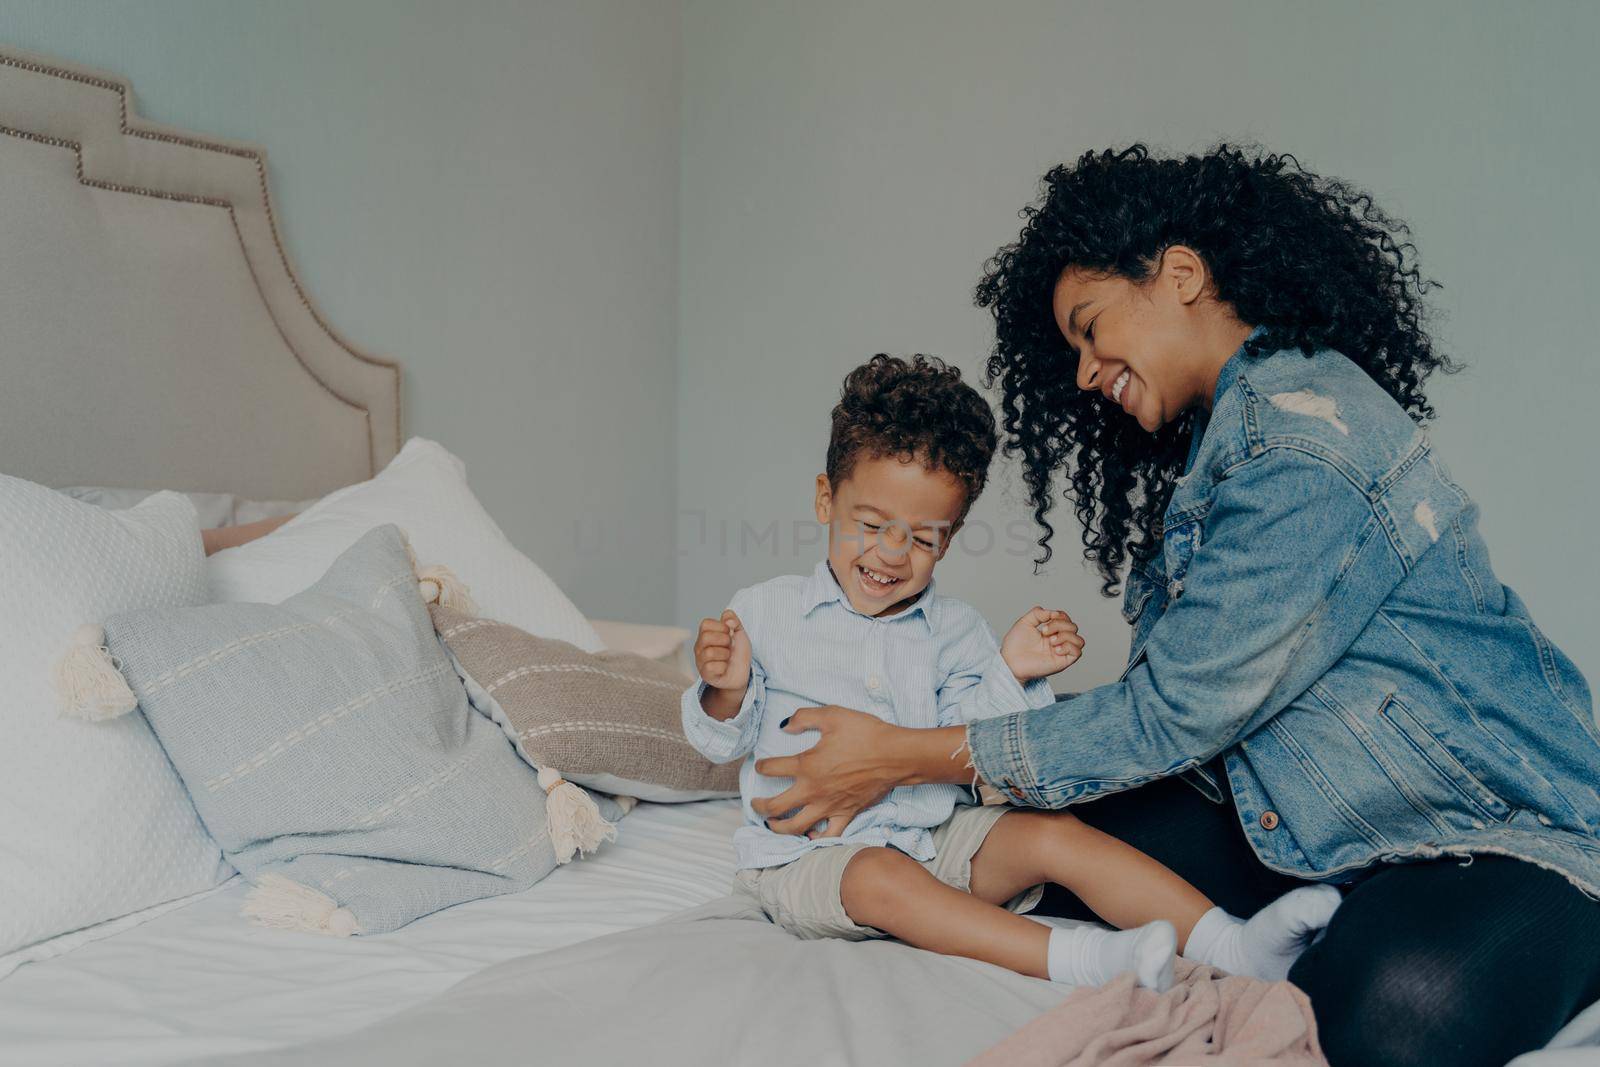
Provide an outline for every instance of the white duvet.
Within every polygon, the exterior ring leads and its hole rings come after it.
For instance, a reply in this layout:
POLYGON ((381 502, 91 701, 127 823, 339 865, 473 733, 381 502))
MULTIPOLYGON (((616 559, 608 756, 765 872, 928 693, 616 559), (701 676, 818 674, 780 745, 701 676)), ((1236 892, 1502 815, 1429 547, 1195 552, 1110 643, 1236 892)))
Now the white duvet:
MULTIPOLYGON (((260 929, 237 917, 245 887, 241 882, 56 959, 26 965, 0 983, 0 1065, 166 1064, 284 1048, 350 1033, 389 1018, 415 1014, 459 982, 490 967, 642 926, 725 895, 734 863, 730 837, 741 819, 736 800, 676 805, 643 804, 620 823, 620 840, 560 869, 529 891, 456 906, 381 937, 341 939, 260 929)), ((1568 1026, 1546 1050, 1519 1058, 1513 1067, 1593 1067, 1600 1064, 1600 1007, 1598 1003, 1568 1026)), ((883 1029, 883 1020, 862 1019, 849 1004, 833 1004, 836 1062, 882 1062, 881 1051, 859 1058, 868 1035, 852 1028, 883 1029)), ((996 1030, 996 1037, 1042 1007, 1017 1003, 1023 1013, 996 1030)), ((579 1062, 582 1049, 568 1049, 556 1058, 579 1062)), ((606 988, 623 988, 622 974, 614 985, 592 974, 606 988)), ((706 1021, 724 1025, 728 1020, 713 1011, 706 1021)), ((679 1017, 675 1023, 692 1028, 695 1020, 679 1017)), ((893 1038, 893 1026, 876 1038, 893 1038)))
POLYGON ((619 840, 557 870, 529 891, 459 905, 381 937, 344 939, 262 929, 237 916, 246 885, 237 879, 211 895, 55 959, 23 966, 0 984, 0 1065, 160 1064, 278 1047, 355 1030, 419 1004, 489 965, 642 925, 724 895, 732 882, 732 833, 741 819, 736 801, 724 800, 681 805, 643 804, 619 823, 619 840))

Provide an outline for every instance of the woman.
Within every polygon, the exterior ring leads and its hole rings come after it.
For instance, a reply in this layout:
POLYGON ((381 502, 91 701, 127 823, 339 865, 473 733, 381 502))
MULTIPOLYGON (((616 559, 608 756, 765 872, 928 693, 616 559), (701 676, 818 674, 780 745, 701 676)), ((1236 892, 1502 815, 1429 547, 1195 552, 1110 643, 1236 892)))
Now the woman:
MULTIPOLYGON (((1199 158, 1157 159, 1137 145, 1052 169, 1018 239, 992 259, 976 295, 998 324, 988 381, 1000 385, 1008 451, 1020 453, 1046 560, 1056 477, 1064 481, 1109 596, 1127 565, 1124 613, 1134 632, 1123 678, 1045 708, 942 730, 904 730, 850 708, 803 709, 787 728, 822 732, 814 749, 758 767, 795 785, 756 807, 779 832, 829 834, 896 784, 983 779, 1020 805, 1065 808, 1162 861, 1226 909, 1244 915, 1303 881, 1333 882, 1347 891, 1330 927, 1289 974, 1311 997, 1332 1064, 1495 1064, 1540 1045, 1600 993, 1600 740, 1585 679, 1534 625, 1518 596, 1494 578, 1470 498, 1453 482, 1417 425, 1433 415, 1422 388, 1433 370, 1452 367, 1423 330, 1424 280, 1410 260, 1405 228, 1347 185, 1306 172, 1289 156, 1250 156, 1224 145, 1199 158)), ((1070 897, 1056 902, 1063 914, 1087 915, 1070 897)))

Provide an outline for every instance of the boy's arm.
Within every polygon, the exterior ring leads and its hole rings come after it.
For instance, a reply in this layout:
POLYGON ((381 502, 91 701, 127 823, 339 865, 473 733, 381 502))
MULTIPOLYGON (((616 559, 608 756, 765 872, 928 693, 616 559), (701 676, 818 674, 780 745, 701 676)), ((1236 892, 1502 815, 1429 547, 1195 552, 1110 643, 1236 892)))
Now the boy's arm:
POLYGON ((696 650, 696 671, 709 671, 705 665, 720 656, 724 667, 730 667, 726 626, 730 624, 743 633, 735 635, 733 651, 737 653, 739 641, 749 649, 749 678, 744 689, 713 687, 701 677, 684 692, 681 701, 681 716, 685 737, 695 749, 714 763, 727 763, 742 758, 755 748, 765 706, 766 674, 757 660, 749 623, 761 619, 756 599, 747 588, 736 593, 720 620, 708 620, 702 624, 702 639, 722 647, 705 649, 706 659, 702 662, 700 645, 696 650), (717 629, 720 625, 723 629, 721 638, 707 639, 706 628, 717 629))
POLYGON ((1000 645, 985 621, 970 608, 970 623, 957 635, 947 659, 951 666, 938 693, 938 720, 940 726, 949 726, 1051 705, 1058 700, 1045 679, 1035 679, 1025 685, 1019 682, 1001 654, 1000 645))
POLYGON ((736 705, 736 713, 730 718, 723 719, 712 714, 712 708, 736 695, 735 691, 719 690, 699 679, 682 694, 681 715, 685 737, 694 748, 713 763, 729 763, 747 756, 755 747, 765 706, 765 671, 752 658, 749 683, 736 705))
POLYGON ((721 689, 702 683, 703 686, 699 700, 700 705, 707 715, 720 722, 725 722, 735 717, 743 709, 745 697, 749 690, 748 684, 740 690, 721 689))

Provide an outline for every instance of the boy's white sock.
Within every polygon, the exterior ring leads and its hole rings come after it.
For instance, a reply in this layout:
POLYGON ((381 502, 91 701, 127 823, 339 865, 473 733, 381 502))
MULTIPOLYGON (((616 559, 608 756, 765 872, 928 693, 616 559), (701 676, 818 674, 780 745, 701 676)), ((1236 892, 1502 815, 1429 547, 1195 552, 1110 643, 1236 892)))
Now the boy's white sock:
POLYGON ((1048 942, 1047 968, 1050 980, 1077 985, 1102 985, 1123 972, 1133 970, 1141 986, 1163 993, 1172 986, 1177 931, 1169 921, 1158 920, 1132 930, 1113 931, 1091 926, 1053 927, 1048 942))
POLYGON ((1342 900, 1338 889, 1330 885, 1319 885, 1292 890, 1244 922, 1215 907, 1202 916, 1193 929, 1183 952, 1184 957, 1235 974, 1272 981, 1286 979, 1293 963, 1330 919, 1342 900))

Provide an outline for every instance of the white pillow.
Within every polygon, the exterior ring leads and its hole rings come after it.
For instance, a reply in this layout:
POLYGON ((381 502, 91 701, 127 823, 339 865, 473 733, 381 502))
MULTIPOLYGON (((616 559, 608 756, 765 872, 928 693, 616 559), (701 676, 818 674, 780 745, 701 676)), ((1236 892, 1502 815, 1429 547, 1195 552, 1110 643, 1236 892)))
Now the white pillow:
MULTIPOLYGON (((62 488, 58 491, 73 498, 107 509, 131 509, 161 490, 115 488, 82 486, 62 488)), ((231 493, 182 493, 196 509, 199 528, 213 528, 232 525, 236 499, 231 493)))
POLYGON ((482 617, 503 621, 535 635, 563 640, 593 653, 605 646, 583 615, 538 566, 514 547, 468 488, 463 463, 437 443, 414 437, 377 477, 331 493, 268 536, 211 556, 206 569, 214 600, 278 603, 316 582, 338 556, 372 528, 392 522, 406 532, 421 565, 447 564, 469 588, 482 617))
POLYGON ((205 601, 203 555, 194 506, 177 493, 160 493, 128 511, 104 510, 31 482, 0 475, 0 777, 0 977, 26 961, 53 956, 93 936, 96 923, 120 930, 112 920, 212 887, 233 874, 206 833, 181 782, 142 715, 99 724, 64 718, 57 711, 51 668, 78 626, 137 608, 194 606, 205 601))

